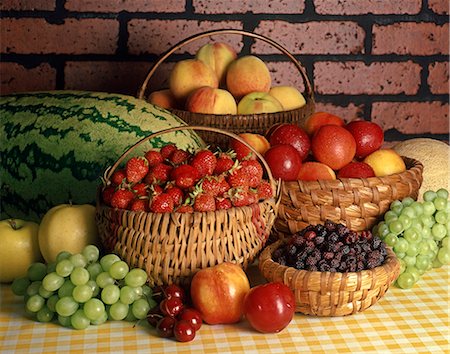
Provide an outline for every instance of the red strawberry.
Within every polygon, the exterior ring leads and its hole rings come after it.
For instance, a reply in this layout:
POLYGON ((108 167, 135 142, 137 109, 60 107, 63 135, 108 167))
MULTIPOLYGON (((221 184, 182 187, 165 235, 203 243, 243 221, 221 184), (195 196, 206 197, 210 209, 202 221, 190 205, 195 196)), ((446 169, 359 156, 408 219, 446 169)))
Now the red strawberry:
POLYGON ((109 186, 105 186, 102 190, 102 194, 101 192, 103 202, 107 205, 111 205, 111 200, 113 195, 115 191, 115 187, 112 185, 107 185, 109 186))
POLYGON ((186 162, 190 156, 190 153, 186 151, 181 149, 176 149, 171 155, 169 159, 174 165, 179 165, 186 162))
POLYGON ((114 172, 111 177, 111 181, 114 185, 118 186, 122 184, 123 180, 126 178, 126 173, 124 169, 119 169, 114 172))
POLYGON ((232 207, 232 203, 230 199, 228 198, 223 197, 219 197, 215 199, 216 209, 217 210, 224 210, 228 209, 232 207))
POLYGON ((216 166, 213 172, 216 175, 218 175, 228 171, 232 168, 235 162, 234 160, 235 156, 235 152, 220 152, 217 157, 216 166))
POLYGON ((196 153, 191 160, 190 164, 197 169, 199 173, 199 177, 201 178, 207 175, 212 175, 216 166, 217 159, 213 152, 209 150, 205 149, 206 150, 201 150, 196 153))
POLYGON ((187 164, 183 164, 173 169, 171 176, 172 180, 174 180, 177 186, 182 189, 188 189, 195 185, 195 184, 199 179, 198 170, 192 166, 187 164))
POLYGON ((150 186, 150 196, 152 197, 157 195, 163 193, 164 190, 163 190, 162 186, 161 186, 157 184, 154 184, 150 186))
POLYGON ((152 198, 150 206, 150 210, 155 213, 159 213, 172 212, 174 208, 174 205, 172 197, 169 194, 165 193, 160 193, 152 198))
POLYGON ((172 167, 170 165, 163 163, 158 164, 158 165, 151 167, 149 171, 144 180, 147 184, 157 184, 164 183, 168 180, 172 167))
POLYGON ((204 193, 200 193, 195 196, 194 204, 193 206, 195 211, 201 212, 214 211, 216 210, 215 198, 212 195, 204 193))
POLYGON ((222 196, 230 187, 228 183, 223 175, 218 175, 220 176, 206 176, 203 180, 201 184, 201 188, 205 194, 206 193, 213 195, 214 197, 218 196, 222 196))
POLYGON ((265 180, 262 180, 260 184, 256 188, 258 196, 258 199, 268 199, 273 197, 274 190, 273 192, 272 186, 269 181, 265 180))
POLYGON ((132 200, 130 207, 130 210, 135 211, 148 211, 148 199, 144 199, 134 198, 136 199, 132 200))
POLYGON ((168 144, 164 146, 160 149, 161 156, 162 154, 163 159, 169 159, 173 152, 177 150, 177 148, 175 144, 168 144))
POLYGON ((194 211, 192 205, 187 204, 183 204, 179 206, 178 206, 175 211, 181 213, 193 213, 194 211))
POLYGON ((144 155, 148 162, 150 167, 156 166, 158 164, 163 162, 164 160, 164 159, 160 152, 156 150, 149 150, 144 155))
POLYGON ((149 168, 148 162, 145 157, 133 157, 128 160, 125 168, 127 180, 131 183, 136 183, 140 181, 148 174, 149 168))
POLYGON ((131 190, 123 188, 120 188, 114 193, 111 199, 111 206, 115 208, 123 209, 127 209, 131 202, 134 198, 134 194, 131 190))
POLYGON ((248 189, 246 190, 242 190, 238 188, 234 189, 230 189, 230 193, 229 193, 232 204, 236 207, 246 206, 254 203, 258 201, 256 192, 252 191, 248 189))
POLYGON ((239 165, 237 168, 230 172, 230 174, 227 178, 227 182, 228 182, 230 186, 235 188, 240 187, 245 189, 249 187, 251 176, 249 176, 248 171, 248 170, 239 165))
POLYGON ((146 196, 148 192, 148 185, 145 183, 140 182, 142 183, 137 183, 132 186, 131 188, 135 195, 139 197, 146 196))
POLYGON ((263 169, 260 163, 256 160, 246 160, 241 162, 242 169, 244 169, 249 177, 249 187, 255 188, 259 185, 262 179, 263 175, 263 169))
POLYGON ((166 187, 165 192, 171 196, 174 202, 174 206, 178 206, 182 203, 184 195, 182 189, 177 186, 176 186, 173 184, 168 184, 166 187))

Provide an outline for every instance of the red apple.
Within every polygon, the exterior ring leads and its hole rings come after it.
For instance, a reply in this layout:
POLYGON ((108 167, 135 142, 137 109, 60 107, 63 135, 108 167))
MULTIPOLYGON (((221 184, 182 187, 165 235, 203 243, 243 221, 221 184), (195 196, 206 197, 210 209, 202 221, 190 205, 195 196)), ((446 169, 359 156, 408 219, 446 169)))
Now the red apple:
POLYGON ((269 142, 272 147, 279 144, 288 144, 294 147, 298 152, 302 161, 308 156, 310 146, 310 139, 308 135, 302 128, 297 125, 288 123, 285 123, 280 125, 271 133, 269 142))
POLYGON ((280 144, 273 146, 265 153, 264 157, 266 161, 269 166, 271 171, 274 178, 279 179, 286 181, 292 181, 297 180, 298 176, 302 163, 301 159, 298 152, 292 145, 286 144, 280 144))
POLYGON ((195 274, 192 279, 190 292, 193 305, 200 313, 204 322, 211 324, 224 324, 235 323, 241 320, 243 313, 243 306, 245 297, 250 289, 249 281, 244 271, 240 266, 230 262, 225 262, 215 266, 202 269, 195 274))
POLYGON ((377 124, 372 122, 361 120, 356 120, 351 122, 350 122, 345 126, 348 131, 352 134, 356 142, 356 158, 362 159, 373 152, 379 149, 382 145, 384 141, 384 133, 381 127, 377 124))

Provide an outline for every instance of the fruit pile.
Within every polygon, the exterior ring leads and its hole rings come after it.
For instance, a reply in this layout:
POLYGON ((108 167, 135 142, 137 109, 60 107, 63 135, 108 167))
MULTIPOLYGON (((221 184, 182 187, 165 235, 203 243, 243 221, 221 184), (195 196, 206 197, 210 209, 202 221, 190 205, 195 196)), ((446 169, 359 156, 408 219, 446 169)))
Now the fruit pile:
POLYGON ((169 88, 152 92, 148 98, 149 102, 164 108, 183 109, 194 113, 243 115, 247 114, 270 113, 300 108, 306 104, 305 99, 298 89, 293 86, 272 86, 272 80, 270 72, 266 64, 258 56, 248 55, 239 57, 232 47, 223 42, 206 43, 196 52, 195 57, 177 62, 170 73, 169 82, 169 88))
POLYGON ((372 235, 371 231, 367 230, 358 233, 349 229, 344 225, 327 220, 324 224, 311 225, 291 236, 288 242, 282 245, 273 252, 272 258, 275 262, 301 270, 328 272, 358 272, 364 270, 372 269, 383 264, 387 255, 385 244, 381 241, 379 237, 372 235))
POLYGON ((159 150, 149 150, 142 156, 133 157, 128 160, 124 168, 114 171, 109 182, 104 185, 102 192, 102 199, 105 204, 112 207, 137 211, 150 211, 154 213, 177 212, 205 212, 244 206, 256 203, 262 199, 271 198, 274 192, 269 181, 263 178, 264 171, 260 163, 254 159, 236 159, 233 151, 224 152, 220 151, 213 152, 206 148, 192 153, 178 148, 173 144, 167 144, 159 150))
POLYGON ((78 329, 86 329, 90 324, 99 325, 108 320, 121 320, 134 321, 145 318, 150 308, 156 304, 152 297, 152 290, 147 284, 147 274, 143 269, 135 268, 130 270, 127 264, 114 254, 107 254, 100 258, 99 249, 93 245, 88 245, 79 254, 71 254, 65 251, 58 254, 56 262, 46 264, 38 262, 31 264, 25 277, 16 278, 13 282, 11 288, 14 294, 24 297, 26 312, 34 319, 40 322, 51 322, 56 316, 59 323, 63 326, 78 329))
POLYGON ((446 189, 440 189, 436 191, 426 191, 423 196, 425 201, 420 202, 408 197, 391 203, 390 208, 384 215, 384 220, 377 224, 373 229, 374 234, 378 235, 388 246, 392 247, 394 252, 400 260, 401 266, 400 274, 396 282, 397 287, 408 289, 413 287, 423 274, 434 267, 450 264, 450 250, 449 246, 450 228, 450 207, 449 194, 446 189))

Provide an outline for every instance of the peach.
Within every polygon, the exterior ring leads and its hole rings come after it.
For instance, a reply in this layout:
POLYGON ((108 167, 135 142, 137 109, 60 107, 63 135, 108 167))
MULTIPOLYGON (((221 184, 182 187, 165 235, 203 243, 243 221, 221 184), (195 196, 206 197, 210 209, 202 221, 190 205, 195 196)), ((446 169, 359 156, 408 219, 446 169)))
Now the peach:
POLYGON ((321 126, 326 125, 331 125, 344 126, 345 124, 343 119, 335 115, 325 112, 316 112, 310 116, 306 121, 304 127, 308 135, 312 136, 321 126))
POLYGON ((219 83, 220 87, 224 87, 226 83, 226 72, 229 64, 237 58, 237 53, 232 47, 225 43, 216 42, 214 43, 208 43, 204 45, 198 50, 196 54, 196 58, 202 61, 206 64, 210 66, 215 72, 217 76, 219 83))
POLYGON ((163 108, 177 108, 177 102, 175 98, 169 89, 162 89, 164 90, 160 90, 151 92, 148 98, 148 101, 153 104, 159 106, 163 108))
POLYGON ((323 163, 319 162, 312 161, 308 161, 303 163, 298 174, 298 179, 307 181, 324 180, 332 180, 336 179, 336 175, 334 171, 327 165, 323 163))
POLYGON ((178 102, 184 103, 189 94, 196 89, 205 86, 209 86, 215 88, 219 87, 217 77, 213 69, 200 60, 196 59, 186 59, 177 62, 170 73, 169 82, 169 88, 178 102))
POLYGON ((282 105, 285 111, 296 109, 303 107, 306 103, 305 99, 298 89, 292 86, 275 86, 270 88, 269 94, 277 99, 282 105))
POLYGON ((386 148, 377 150, 365 157, 364 162, 371 166, 374 171, 376 177, 385 176, 393 174, 400 173, 406 170, 406 166, 402 158, 395 150, 386 148))
POLYGON ((243 115, 247 114, 270 113, 276 112, 283 111, 283 108, 281 104, 277 99, 265 92, 252 92, 242 97, 238 104, 237 109, 237 113, 243 115))
POLYGON ((197 113, 214 114, 237 114, 237 105, 233 96, 227 91, 222 89, 209 87, 210 86, 204 86, 193 91, 188 97, 186 101, 186 109, 191 112, 197 113))
POLYGON ((226 82, 227 88, 235 98, 239 99, 248 94, 254 92, 269 92, 271 85, 271 76, 268 68, 264 62, 258 57, 252 55, 249 55, 238 58, 229 64, 226 76, 226 82))
MULTIPOLYGON (((262 155, 264 155, 266 151, 270 148, 270 144, 267 139, 263 136, 259 134, 253 133, 242 133, 237 135, 240 137, 252 147, 259 153, 262 155)), ((234 139, 230 141, 230 148, 234 150, 236 154, 236 158, 241 161, 245 158, 256 159, 256 155, 252 153, 252 151, 246 146, 237 140, 234 139)))

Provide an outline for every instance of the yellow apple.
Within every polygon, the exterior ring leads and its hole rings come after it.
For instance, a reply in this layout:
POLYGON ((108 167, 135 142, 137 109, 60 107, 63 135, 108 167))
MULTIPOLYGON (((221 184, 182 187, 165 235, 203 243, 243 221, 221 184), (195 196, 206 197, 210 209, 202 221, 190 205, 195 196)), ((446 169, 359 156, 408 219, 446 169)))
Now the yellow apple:
POLYGON ((176 63, 171 72, 169 78, 169 88, 176 100, 180 103, 184 105, 186 99, 193 90, 204 86, 208 86, 216 88, 218 87, 218 80, 215 71, 210 67, 200 60, 196 59, 185 59, 176 63))
POLYGON ((186 103, 186 109, 191 112, 210 114, 231 114, 235 115, 237 112, 237 105, 233 96, 227 91, 223 89, 215 88, 204 86, 193 91, 188 97, 186 103))
POLYGON ((237 109, 238 114, 242 114, 243 115, 247 114, 270 113, 276 112, 283 111, 283 108, 280 102, 275 98, 269 94, 265 92, 253 92, 246 95, 239 101, 237 109))
POLYGON ((39 229, 39 245, 43 256, 46 262, 54 262, 59 252, 63 251, 67 251, 73 254, 80 253, 84 247, 90 244, 99 244, 98 230, 95 219, 95 207, 89 204, 78 205, 66 204, 61 204, 50 209, 43 217, 39 229))
POLYGON ((202 61, 209 66, 214 70, 217 76, 219 83, 219 85, 223 87, 225 85, 226 71, 230 63, 237 58, 237 54, 235 50, 227 44, 219 42, 213 43, 208 43, 204 45, 198 50, 196 54, 196 58, 202 61))
POLYGON ((16 219, 5 219, 0 222, 0 283, 12 282, 15 278, 26 276, 28 267, 33 263, 41 261, 42 257, 39 249, 38 236, 39 225, 33 222, 16 219))
POLYGON ((303 107, 306 103, 305 99, 298 89, 292 86, 274 86, 269 90, 269 94, 277 99, 282 105, 285 111, 296 109, 303 107))
POLYGON ((271 86, 271 77, 269 69, 261 59, 252 55, 249 55, 238 58, 229 64, 226 76, 226 83, 228 91, 236 98, 239 99, 252 92, 268 92, 271 86))
POLYGON ((177 108, 177 103, 175 98, 169 89, 161 89, 163 90, 159 90, 151 92, 148 98, 148 102, 163 108, 177 108))

